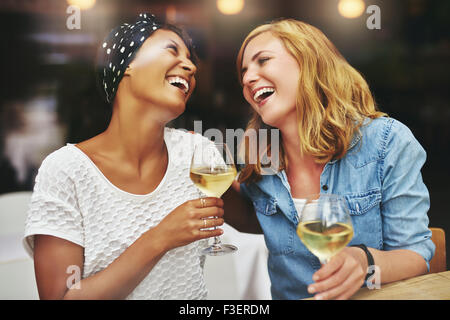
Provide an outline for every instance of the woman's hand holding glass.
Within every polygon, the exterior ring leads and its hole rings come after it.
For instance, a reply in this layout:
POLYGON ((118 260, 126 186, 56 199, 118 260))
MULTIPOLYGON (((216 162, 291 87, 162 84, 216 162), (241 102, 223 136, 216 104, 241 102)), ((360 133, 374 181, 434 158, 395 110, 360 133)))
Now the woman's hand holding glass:
MULTIPOLYGON (((231 185, 237 174, 232 155, 230 151, 225 143, 212 143, 209 141, 196 145, 191 162, 190 173, 190 177, 194 184, 205 194, 209 196, 220 198, 231 185)), ((212 245, 203 250, 203 254, 216 256, 235 252, 238 247, 228 244, 222 244, 220 238, 216 236, 212 245)))
POLYGON ((161 221, 155 229, 160 235, 154 239, 160 239, 164 247, 164 251, 189 244, 195 241, 216 236, 219 236, 224 232, 220 229, 208 229, 220 226, 224 224, 223 216, 224 212, 223 208, 224 204, 223 199, 212 197, 207 198, 195 199, 186 202, 176 208, 161 221), (213 216, 216 218, 211 218, 213 216))
POLYGON ((367 266, 367 262, 364 262, 365 254, 361 249, 353 247, 346 247, 341 251, 330 259, 328 263, 324 264, 318 271, 314 273, 312 279, 316 282, 308 286, 308 293, 315 294, 315 299, 321 300, 330 299, 334 299, 341 300, 349 298, 360 289, 364 282, 367 266))
POLYGON ((313 276, 314 283, 308 287, 308 293, 317 293, 315 299, 347 299, 360 288, 364 280, 365 273, 361 263, 365 257, 361 257, 362 250, 358 248, 345 248, 353 236, 353 227, 345 199, 339 196, 330 194, 321 194, 319 195, 314 195, 307 199, 299 218, 299 224, 297 230, 298 235, 307 248, 318 257, 322 264, 322 266, 313 276))

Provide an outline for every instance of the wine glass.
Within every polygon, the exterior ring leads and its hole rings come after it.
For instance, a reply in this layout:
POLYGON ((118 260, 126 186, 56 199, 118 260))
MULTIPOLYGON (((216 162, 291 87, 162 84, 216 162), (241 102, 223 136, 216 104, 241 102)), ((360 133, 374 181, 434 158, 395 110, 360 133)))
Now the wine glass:
POLYGON ((353 236, 353 228, 346 201, 343 197, 332 194, 317 194, 307 198, 300 215, 297 230, 297 234, 306 247, 320 260, 321 264, 326 263, 349 243, 353 236))
MULTIPOLYGON (((230 187, 237 174, 232 155, 225 143, 215 143, 209 141, 209 143, 200 143, 195 147, 191 163, 190 172, 190 177, 194 184, 205 194, 210 197, 216 197, 220 198, 225 191, 230 187)), ((219 236, 214 238, 214 243, 203 250, 203 254, 215 256, 236 252, 237 247, 229 244, 222 244, 219 236)))

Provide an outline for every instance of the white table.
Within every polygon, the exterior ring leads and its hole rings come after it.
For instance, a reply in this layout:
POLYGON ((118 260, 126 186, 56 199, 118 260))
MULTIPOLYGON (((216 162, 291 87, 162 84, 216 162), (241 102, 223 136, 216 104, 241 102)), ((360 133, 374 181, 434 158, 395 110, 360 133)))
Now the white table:
POLYGON ((270 281, 268 273, 267 264, 268 251, 266 247, 263 235, 250 234, 239 232, 228 224, 224 224, 222 227, 224 231, 222 238, 222 243, 232 244, 238 247, 237 252, 221 256, 207 256, 205 266, 205 279, 209 292, 208 299, 227 300, 227 299, 244 300, 271 300, 270 285, 270 281))

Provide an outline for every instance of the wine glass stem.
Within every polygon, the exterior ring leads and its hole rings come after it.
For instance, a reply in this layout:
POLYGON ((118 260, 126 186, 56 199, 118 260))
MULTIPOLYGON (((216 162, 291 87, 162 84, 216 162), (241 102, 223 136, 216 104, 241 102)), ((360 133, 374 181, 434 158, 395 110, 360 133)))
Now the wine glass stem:
MULTIPOLYGON (((221 242, 220 236, 216 236, 215 235, 214 240, 213 246, 218 246, 222 243, 221 242)), ((218 227, 214 227, 214 230, 218 229, 216 228, 218 227)), ((217 218, 216 216, 215 218, 217 218)))
POLYGON ((221 243, 220 237, 214 237, 214 241, 213 245, 215 246, 219 246, 221 243))
MULTIPOLYGON (((214 241, 212 245, 213 246, 220 247, 221 243, 221 241, 220 236, 216 236, 214 237, 214 241)), ((214 230, 217 230, 217 226, 216 227, 215 225, 214 230)), ((215 216, 213 217, 217 219, 219 217, 215 216)), ((218 197, 219 199, 221 198, 219 197, 218 197)))

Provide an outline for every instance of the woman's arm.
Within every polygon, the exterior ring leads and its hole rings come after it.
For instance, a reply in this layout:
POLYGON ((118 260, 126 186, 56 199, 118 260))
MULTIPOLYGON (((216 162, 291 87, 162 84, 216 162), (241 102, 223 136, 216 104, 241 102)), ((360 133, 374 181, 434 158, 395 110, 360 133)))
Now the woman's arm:
MULTIPOLYGON (((374 258, 375 264, 380 270, 379 276, 382 284, 401 280, 422 275, 428 272, 426 263, 423 257, 417 253, 411 250, 401 249, 389 251, 383 251, 372 248, 368 248, 374 258)), ((353 248, 362 251, 363 261, 367 264, 367 259, 362 249, 358 248, 353 248)))
POLYGON ((223 225, 223 200, 216 198, 206 198, 206 207, 202 207, 201 203, 198 199, 189 201, 178 207, 167 216, 155 227, 147 231, 140 237, 106 268, 101 271, 70 286, 69 278, 73 278, 72 274, 66 273, 69 266, 75 266, 79 268, 81 278, 84 253, 82 247, 71 242, 52 236, 36 235, 34 256, 36 277, 39 293, 41 299, 122 299, 129 295, 167 251, 180 246, 186 245, 194 241, 220 235, 224 231, 220 229, 212 230, 201 230, 204 226, 203 218, 218 216, 218 219, 208 219, 208 228, 223 225))
MULTIPOLYGON (((337 255, 313 275, 313 279, 314 283, 308 287, 308 293, 317 293, 315 299, 348 299, 362 287, 367 273, 368 264, 366 255, 364 251, 357 247, 347 247, 337 255)), ((425 261, 422 256, 411 250, 402 250, 383 251, 372 248, 368 248, 372 255, 376 266, 375 271, 378 273, 373 276, 372 284, 374 281, 381 280, 379 284, 397 281, 421 275, 427 273, 427 266, 425 261)))
POLYGON ((240 193, 240 184, 235 180, 232 185, 222 197, 224 201, 225 221, 239 231, 248 233, 263 234, 252 203, 240 193))
MULTIPOLYGON (((428 228, 428 221, 427 212, 429 208, 429 198, 428 191, 422 180, 420 171, 426 159, 426 153, 406 126, 395 120, 390 120, 390 125, 383 128, 386 139, 382 144, 384 156, 380 173, 380 178, 382 185, 382 202, 380 206, 380 213, 382 218, 383 250, 368 248, 374 258, 374 262, 379 272, 380 283, 387 283, 417 276, 426 273, 428 269, 427 264, 433 255, 434 245, 431 239, 431 232, 428 228)), ((317 292, 324 291, 322 298, 347 298, 357 291, 364 281, 367 270, 367 260, 363 249, 351 247, 344 250, 316 273, 320 281, 312 285, 312 291, 317 292)))
POLYGON ((81 280, 84 250, 81 246, 60 238, 44 235, 35 235, 35 251, 34 255, 36 278, 40 299, 121 299, 126 297, 143 279, 163 255, 162 247, 155 242, 150 242, 145 238, 152 238, 151 233, 152 229, 141 237, 128 248, 109 266, 91 277, 81 280), (76 272, 80 278, 80 282, 73 283, 69 277, 75 279, 76 272), (71 265, 76 267, 72 269, 72 274, 66 272, 71 265))

